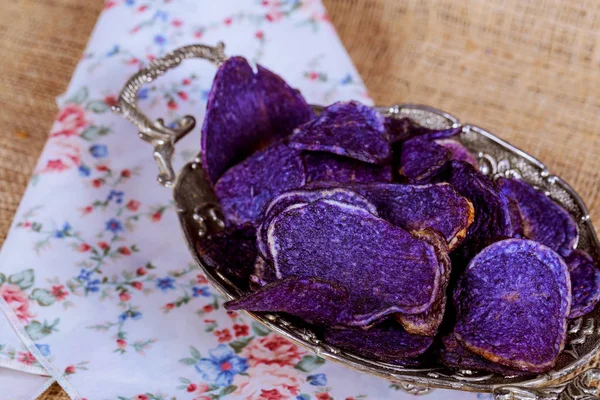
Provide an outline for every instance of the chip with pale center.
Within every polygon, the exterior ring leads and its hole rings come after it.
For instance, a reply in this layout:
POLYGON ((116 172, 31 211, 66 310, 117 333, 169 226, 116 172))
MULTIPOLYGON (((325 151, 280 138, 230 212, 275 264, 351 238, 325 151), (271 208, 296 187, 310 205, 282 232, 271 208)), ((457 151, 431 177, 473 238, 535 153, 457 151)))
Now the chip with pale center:
POLYGON ((267 241, 277 276, 283 278, 294 276, 319 278, 335 282, 349 291, 348 307, 343 320, 346 326, 365 326, 387 315, 398 312, 407 313, 421 313, 431 307, 441 289, 442 271, 435 249, 431 244, 414 237, 403 229, 375 216, 361 207, 327 199, 323 199, 300 207, 290 207, 275 217, 268 228, 267 241))

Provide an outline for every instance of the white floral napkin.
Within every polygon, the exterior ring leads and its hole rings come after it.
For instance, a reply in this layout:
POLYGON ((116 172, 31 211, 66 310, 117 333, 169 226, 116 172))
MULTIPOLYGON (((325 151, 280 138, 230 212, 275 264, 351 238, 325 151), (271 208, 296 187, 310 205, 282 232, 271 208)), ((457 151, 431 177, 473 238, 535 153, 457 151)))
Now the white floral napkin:
MULTIPOLYGON (((228 55, 242 55, 281 74, 291 85, 300 89, 311 103, 326 104, 337 100, 354 99, 370 103, 366 90, 318 0, 108 0, 66 94, 59 101, 61 109, 0 256, 0 305, 7 319, 0 321, 0 370, 1 397, 15 399, 34 397, 52 381, 58 381, 72 398, 138 400, 181 399, 211 400, 222 399, 356 399, 411 398, 389 382, 345 369, 319 359, 237 313, 223 311, 219 297, 194 266, 179 231, 169 191, 158 186, 150 147, 137 139, 135 127, 109 111, 124 82, 143 65, 177 47, 199 41, 213 45, 224 40, 228 55)), ((215 68, 202 61, 190 61, 140 92, 140 105, 150 116, 172 120, 187 113, 201 119, 215 68)), ((179 144, 177 158, 180 165, 199 150, 198 130, 179 144)), ((437 390, 431 399, 473 398, 477 396, 437 390)))

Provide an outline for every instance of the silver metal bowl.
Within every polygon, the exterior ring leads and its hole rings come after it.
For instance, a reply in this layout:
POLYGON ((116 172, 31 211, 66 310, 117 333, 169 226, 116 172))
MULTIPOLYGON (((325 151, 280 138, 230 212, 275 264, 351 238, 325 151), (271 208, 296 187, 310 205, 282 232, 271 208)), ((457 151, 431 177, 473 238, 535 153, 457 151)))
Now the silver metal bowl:
MULTIPOLYGON (((534 377, 510 377, 476 371, 448 369, 442 366, 425 368, 406 368, 361 357, 322 342, 310 325, 297 322, 277 314, 247 312, 251 317, 288 339, 326 359, 356 370, 389 379, 411 394, 425 394, 436 388, 493 393, 496 400, 525 399, 599 399, 600 369, 584 369, 600 349, 600 306, 594 311, 580 318, 570 321, 567 345, 553 370, 534 377)), ((202 258, 195 247, 205 234, 223 229, 223 217, 209 180, 201 167, 199 156, 186 165, 175 175, 171 162, 175 143, 195 127, 195 119, 190 116, 183 117, 175 128, 167 128, 162 120, 152 122, 137 108, 136 95, 141 86, 152 81, 188 58, 203 58, 218 66, 225 60, 224 47, 221 43, 215 47, 196 45, 182 47, 163 57, 155 60, 146 68, 134 75, 126 84, 120 95, 119 102, 113 109, 135 124, 142 139, 152 144, 154 157, 159 169, 158 182, 164 186, 172 188, 182 229, 190 251, 196 262, 214 286, 228 299, 237 297, 243 292, 202 258)), ((478 157, 480 171, 493 178, 501 176, 517 177, 542 190, 566 209, 578 223, 579 238, 577 247, 588 252, 596 259, 600 258, 600 245, 584 202, 572 188, 558 176, 552 175, 541 162, 482 128, 468 124, 462 124, 456 117, 432 107, 408 104, 400 104, 388 107, 376 107, 383 115, 398 118, 407 117, 425 127, 438 129, 462 126, 462 132, 458 139, 478 157)), ((317 112, 321 107, 314 106, 317 112)))

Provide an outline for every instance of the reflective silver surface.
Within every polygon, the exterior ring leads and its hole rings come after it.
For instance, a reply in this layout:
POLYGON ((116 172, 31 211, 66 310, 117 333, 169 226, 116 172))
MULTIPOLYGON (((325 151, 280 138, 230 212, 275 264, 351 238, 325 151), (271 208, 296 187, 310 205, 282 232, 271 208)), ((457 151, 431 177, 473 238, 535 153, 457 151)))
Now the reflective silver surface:
MULTIPOLYGON (((580 370, 600 351, 600 309, 596 308, 593 312, 570 322, 567 345, 553 370, 535 377, 506 377, 495 374, 464 370, 451 370, 441 366, 432 368, 406 368, 363 358, 323 343, 308 324, 294 322, 281 315, 262 313, 247 313, 253 318, 290 340, 324 358, 350 368, 398 382, 401 389, 414 394, 425 394, 434 388, 440 388, 493 393, 496 400, 527 399, 587 400, 599 398, 600 369, 580 370)), ((149 67, 132 77, 121 94, 116 112, 121 113, 138 127, 141 138, 152 143, 160 172, 159 182, 166 186, 173 186, 175 202, 183 233, 194 259, 214 286, 228 299, 238 296, 242 291, 220 274, 199 255, 195 245, 209 232, 223 229, 223 218, 211 185, 197 158, 182 169, 176 179, 171 164, 171 156, 174 143, 193 128, 194 117, 184 117, 177 131, 165 128, 161 121, 151 122, 136 108, 135 95, 141 84, 148 82, 180 63, 182 59, 194 57, 205 58, 218 65, 225 59, 222 46, 214 47, 195 45, 177 50, 161 59, 155 60, 149 67)), ((481 171, 494 178, 501 176, 518 177, 540 189, 563 206, 578 222, 579 239, 577 247, 587 251, 596 258, 600 258, 600 246, 584 202, 565 181, 549 172, 540 161, 507 143, 491 133, 476 126, 465 124, 458 139, 477 156, 481 171)), ((422 126, 441 129, 461 125, 457 118, 431 107, 418 105, 397 105, 377 108, 384 115, 399 118, 408 117, 422 126)))
POLYGON ((159 171, 158 181, 162 186, 171 187, 176 179, 172 164, 175 143, 192 130, 195 126, 195 119, 191 116, 185 116, 172 128, 166 127, 163 120, 159 119, 154 122, 150 121, 139 109, 137 105, 137 92, 145 84, 150 83, 170 69, 177 67, 183 60, 195 58, 205 59, 217 66, 225 61, 224 44, 220 43, 214 47, 198 44, 185 46, 177 49, 160 58, 154 60, 145 68, 139 71, 128 80, 120 94, 117 106, 112 107, 113 111, 122 115, 136 126, 139 130, 139 137, 152 145, 154 150, 153 155, 159 171))

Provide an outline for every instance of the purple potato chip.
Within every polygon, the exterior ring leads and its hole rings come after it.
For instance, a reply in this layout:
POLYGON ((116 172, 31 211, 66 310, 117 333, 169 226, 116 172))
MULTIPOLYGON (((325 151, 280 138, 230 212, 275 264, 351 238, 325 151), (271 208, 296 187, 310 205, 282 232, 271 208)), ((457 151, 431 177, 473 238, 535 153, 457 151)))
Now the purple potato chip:
POLYGON ((384 164, 390 159, 391 151, 389 142, 385 130, 382 116, 376 111, 369 107, 354 101, 349 102, 338 102, 325 108, 320 116, 297 128, 290 138, 290 146, 300 150, 322 151, 352 158, 369 163, 384 164))
POLYGON ((439 355, 438 356, 439 351, 433 345, 424 353, 416 357, 408 358, 403 358, 387 361, 386 363, 404 367, 407 368, 416 368, 437 367, 439 366, 437 362, 439 355))
POLYGON ((465 162, 452 160, 448 163, 448 167, 445 172, 449 175, 445 178, 460 194, 471 201, 475 209, 475 219, 468 229, 463 251, 465 258, 469 259, 483 248, 497 240, 519 236, 521 229, 506 197, 498 191, 491 180, 479 172, 471 165, 465 162))
POLYGON ((388 321, 373 327, 367 330, 361 329, 329 329, 325 331, 324 337, 324 341, 345 351, 347 351, 369 359, 373 359, 385 362, 392 361, 402 362, 403 359, 412 358, 416 357, 424 353, 433 343, 433 338, 429 337, 409 334, 399 325, 392 321, 388 321))
POLYGON ((299 90, 292 88, 278 75, 258 64, 257 63, 256 84, 256 89, 259 93, 269 116, 270 126, 271 132, 275 133, 278 138, 286 137, 292 134, 294 129, 304 123, 314 118, 315 114, 311 107, 306 101, 299 90))
POLYGON ((422 313, 416 314, 406 314, 398 313, 395 317, 397 322, 401 324, 407 332, 416 335, 428 336, 432 337, 435 336, 443 320, 444 316, 447 298, 445 294, 443 296, 439 296, 430 308, 430 309, 422 313))
POLYGON ((527 239, 508 239, 490 245, 473 258, 464 272, 454 293, 454 300, 457 312, 456 337, 468 350, 489 360, 514 369, 533 372, 543 372, 551 369, 565 344, 567 323, 571 302, 571 285, 567 267, 561 256, 548 247, 527 239))
POLYGON ((299 92, 287 85, 279 76, 259 65, 256 75, 246 60, 241 57, 230 57, 217 71, 208 99, 206 113, 202 128, 201 141, 202 164, 213 184, 226 170, 245 159, 256 151, 292 133, 293 129, 314 117, 314 113, 299 92))
MULTIPOLYGON (((439 350, 434 341, 434 344, 422 354, 415 357, 400 358, 383 360, 377 360, 377 361, 406 368, 422 368, 431 367, 435 368, 440 366, 437 361, 439 357, 439 350)), ((362 355, 358 352, 355 354, 360 356, 362 355)), ((368 357, 368 355, 363 355, 363 357, 368 357)), ((362 328, 363 332, 366 329, 362 328)), ((417 334, 412 336, 418 336, 417 334)))
POLYGON ((478 164, 476 159, 474 155, 463 145, 459 142, 455 140, 451 139, 439 139, 434 142, 444 147, 451 152, 451 157, 453 160, 464 161, 474 166, 472 167, 478 168, 478 164))
POLYGON ((467 350, 456 338, 452 333, 442 339, 443 347, 440 353, 440 362, 450 368, 484 371, 496 373, 505 376, 521 376, 531 374, 523 371, 514 370, 502 365, 494 363, 467 350))
POLYGON ((380 216, 388 221, 409 231, 415 231, 430 229, 440 232, 448 244, 450 250, 456 248, 466 236, 467 230, 475 218, 475 212, 472 203, 457 192, 453 187, 446 183, 423 185, 409 185, 381 183, 355 183, 315 182, 304 186, 318 188, 345 187, 362 195, 375 205, 380 216))
POLYGON ((401 142, 409 139, 418 137, 427 140, 447 139, 458 135, 462 132, 462 127, 457 127, 440 130, 431 129, 416 125, 413 121, 408 118, 385 117, 384 124, 391 143, 401 142))
POLYGON ((234 282, 243 286, 247 285, 249 277, 252 272, 257 253, 256 246, 256 227, 250 224, 246 224, 241 226, 233 228, 228 228, 223 231, 200 238, 196 243, 196 247, 203 260, 234 282))
POLYGON ((511 232, 513 238, 524 238, 524 224, 523 219, 518 206, 516 202, 512 199, 501 193, 500 199, 504 203, 504 207, 508 209, 510 221, 511 221, 511 232))
POLYGON ((255 291, 228 302, 224 305, 227 310, 242 310, 264 312, 284 312, 301 318, 310 323, 326 326, 335 325, 345 307, 348 297, 347 290, 332 282, 314 278, 301 277, 290 277, 269 284, 255 291))
POLYGON ((287 191, 273 198, 265 207, 263 214, 265 217, 273 213, 279 213, 291 205, 299 203, 310 203, 320 199, 329 199, 354 205, 363 208, 377 217, 377 207, 364 196, 356 192, 349 187, 337 186, 333 186, 327 183, 323 184, 319 183, 313 183, 313 186, 306 185, 298 189, 287 191))
POLYGON ((321 199, 330 199, 358 206, 363 208, 374 215, 378 215, 376 207, 360 194, 344 188, 307 189, 303 188, 285 192, 273 198, 265 207, 262 213, 261 222, 257 230, 257 247, 262 256, 267 260, 271 260, 271 256, 268 249, 267 242, 267 231, 272 220, 283 211, 293 205, 303 205, 321 199))
POLYGON ((585 252, 580 250, 575 250, 568 256, 564 258, 568 266, 570 275, 572 291, 572 303, 569 318, 576 318, 586 314, 594 309, 600 300, 600 272, 593 258, 585 252))
POLYGON ((268 201, 278 194, 287 190, 302 186, 305 182, 305 172, 299 152, 281 143, 277 143, 265 149, 257 152, 241 163, 228 170, 217 182, 215 186, 215 192, 219 200, 228 224, 239 224, 257 221, 263 208, 268 201))
POLYGON ((408 118, 385 117, 384 121, 384 125, 388 136, 391 143, 400 142, 409 139, 414 131, 418 129, 414 123, 408 118))
POLYGON ((422 313, 416 314, 396 314, 396 321, 400 323, 408 333, 412 334, 428 336, 434 336, 442 322, 444 317, 447 299, 446 292, 451 275, 452 267, 448 252, 448 246, 445 240, 439 232, 429 229, 421 231, 414 231, 410 234, 431 244, 435 249, 441 269, 441 276, 440 289, 432 306, 427 310, 422 313))
POLYGON ((323 152, 305 152, 303 156, 307 177, 307 182, 318 181, 324 181, 347 182, 351 181, 360 182, 391 182, 393 178, 391 166, 387 165, 381 166, 362 162, 354 159, 323 152))
POLYGON ((432 304, 440 289, 441 279, 441 270, 434 247, 427 242, 417 239, 401 228, 393 225, 360 207, 336 201, 324 199, 296 208, 292 207, 281 213, 271 222, 268 231, 268 244, 277 276, 281 278, 292 276, 316 277, 337 283, 350 291, 345 318, 342 324, 350 326, 363 326, 392 313, 418 313, 427 310, 432 304))
POLYGON ((420 184, 429 183, 439 172, 451 158, 451 151, 445 147, 437 144, 433 141, 422 140, 419 138, 406 141, 402 148, 399 167, 399 174, 407 179, 409 183, 416 184, 420 184))
POLYGON ((434 130, 426 128, 422 128, 414 132, 412 136, 423 140, 434 140, 447 139, 452 138, 459 135, 462 131, 462 127, 455 127, 441 130, 434 130))
POLYGON ((523 220, 523 232, 525 237, 543 244, 566 256, 572 252, 578 240, 577 226, 572 216, 563 208, 542 192, 523 181, 515 179, 499 178, 496 183, 500 191, 506 196, 514 200, 517 205, 523 220))

